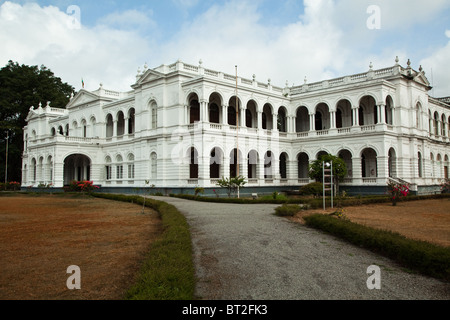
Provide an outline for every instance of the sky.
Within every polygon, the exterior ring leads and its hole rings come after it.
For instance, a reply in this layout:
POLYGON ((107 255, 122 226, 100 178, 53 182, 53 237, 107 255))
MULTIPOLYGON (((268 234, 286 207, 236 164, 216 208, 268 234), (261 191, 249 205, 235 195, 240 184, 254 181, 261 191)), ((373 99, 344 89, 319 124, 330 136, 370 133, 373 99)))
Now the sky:
POLYGON ((147 64, 150 69, 179 60, 197 66, 201 60, 204 67, 234 75, 237 64, 239 77, 251 79, 254 74, 257 81, 266 82, 270 79, 272 84, 280 87, 303 84, 306 79, 309 83, 368 71, 370 62, 377 69, 393 66, 397 55, 404 68, 410 58, 412 68, 418 70, 421 65, 433 87, 430 95, 437 97, 450 96, 450 1, 446 0, 147 0, 120 1, 110 0, 94 1, 90 0, 12 0, 0 2, 0 67, 5 66, 9 60, 28 65, 45 65, 59 77, 79 90, 82 78, 87 90, 96 90, 101 82, 106 90, 129 91, 136 78, 137 70, 147 64))

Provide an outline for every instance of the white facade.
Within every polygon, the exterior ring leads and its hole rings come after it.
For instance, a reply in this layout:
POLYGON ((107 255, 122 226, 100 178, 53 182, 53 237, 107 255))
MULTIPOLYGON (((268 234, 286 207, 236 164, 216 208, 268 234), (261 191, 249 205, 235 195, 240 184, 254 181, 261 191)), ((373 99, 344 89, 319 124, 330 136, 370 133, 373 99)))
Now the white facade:
POLYGON ((101 87, 92 93, 82 88, 64 109, 47 106, 31 107, 24 130, 25 148, 23 156, 23 187, 50 185, 60 188, 74 180, 91 180, 104 187, 119 187, 140 188, 151 185, 161 188, 215 187, 218 178, 232 176, 238 173, 248 178, 248 187, 296 187, 310 182, 307 175, 309 162, 315 160, 320 153, 330 153, 345 158, 349 173, 342 185, 352 187, 385 186, 388 176, 410 182, 415 189, 437 185, 448 176, 450 149, 450 98, 435 99, 429 96, 430 85, 423 71, 401 66, 397 63, 391 67, 319 82, 284 88, 273 86, 270 81, 263 83, 230 75, 181 62, 139 72, 130 92, 114 92, 101 87), (239 162, 234 155, 235 149, 239 150, 239 162), (235 108, 239 104, 238 116, 235 108))

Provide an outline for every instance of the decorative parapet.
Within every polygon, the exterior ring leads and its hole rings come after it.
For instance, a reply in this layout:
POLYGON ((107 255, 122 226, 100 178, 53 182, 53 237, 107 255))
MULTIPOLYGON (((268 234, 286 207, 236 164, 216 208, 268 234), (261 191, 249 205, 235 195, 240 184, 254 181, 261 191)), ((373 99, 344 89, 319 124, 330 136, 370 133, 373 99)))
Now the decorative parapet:
POLYGON ((297 86, 290 88, 290 94, 293 95, 330 88, 336 87, 349 84, 353 84, 367 81, 377 79, 385 78, 398 75, 402 72, 402 68, 399 66, 394 66, 392 67, 375 70, 370 69, 368 72, 351 75, 312 83, 306 83, 306 80, 303 85, 297 86))

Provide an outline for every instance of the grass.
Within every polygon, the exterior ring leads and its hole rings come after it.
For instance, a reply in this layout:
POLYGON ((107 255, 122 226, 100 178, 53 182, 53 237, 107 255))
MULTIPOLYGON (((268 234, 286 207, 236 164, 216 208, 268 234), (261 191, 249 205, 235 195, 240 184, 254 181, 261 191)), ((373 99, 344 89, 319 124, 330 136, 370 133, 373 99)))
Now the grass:
POLYGON ((443 247, 426 242, 409 239, 397 233, 389 231, 376 229, 357 224, 350 221, 333 217, 328 215, 318 214, 307 216, 303 218, 308 226, 316 228, 343 239, 351 243, 371 250, 394 260, 398 262, 402 265, 414 271, 446 281, 450 281, 450 248, 443 247))
MULTIPOLYGON (((128 291, 124 297, 128 300, 190 300, 194 299, 195 280, 195 272, 192 257, 192 245, 189 227, 185 218, 175 207, 164 202, 151 199, 145 199, 145 206, 149 207, 157 211, 161 216, 164 230, 161 238, 157 240, 152 244, 139 273, 138 280, 128 291)), ((131 202, 143 205, 143 198, 139 196, 131 196, 112 194, 105 194, 95 193, 94 196, 113 200, 131 202)))

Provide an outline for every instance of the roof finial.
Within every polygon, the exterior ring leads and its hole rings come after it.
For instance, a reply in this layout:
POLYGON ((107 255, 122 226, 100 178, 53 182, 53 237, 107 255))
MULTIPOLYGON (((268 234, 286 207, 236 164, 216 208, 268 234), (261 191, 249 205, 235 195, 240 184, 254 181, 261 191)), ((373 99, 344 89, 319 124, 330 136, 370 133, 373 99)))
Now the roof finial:
POLYGON ((408 68, 411 68, 411 62, 409 58, 407 62, 408 68))
POLYGON ((395 61, 396 64, 394 65, 398 65, 399 63, 399 59, 397 55, 395 61))
POLYGON ((369 65, 369 70, 372 70, 373 68, 373 64, 371 61, 369 65))

